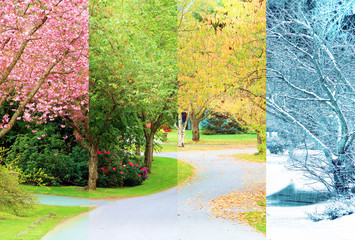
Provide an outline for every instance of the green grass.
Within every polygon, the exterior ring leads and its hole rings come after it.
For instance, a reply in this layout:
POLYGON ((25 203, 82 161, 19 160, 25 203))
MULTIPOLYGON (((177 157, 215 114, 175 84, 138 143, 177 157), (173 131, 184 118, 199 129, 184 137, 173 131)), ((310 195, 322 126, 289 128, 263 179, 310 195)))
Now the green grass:
POLYGON ((193 177, 195 173, 195 170, 192 165, 189 164, 181 161, 179 161, 178 164, 178 183, 181 184, 193 177))
POLYGON ((257 202, 257 205, 262 206, 266 206, 266 198, 262 199, 257 202))
MULTIPOLYGON (((266 211, 248 211, 250 212, 246 212, 244 215, 245 220, 249 222, 251 225, 251 226, 255 228, 261 232, 265 234, 266 234, 266 211)), ((263 198, 257 202, 257 205, 266 207, 266 198, 263 198)))
POLYGON ((239 155, 235 155, 235 157, 240 159, 253 162, 264 163, 266 162, 266 158, 264 154, 264 156, 255 154, 237 154, 239 155))
POLYGON ((162 152, 190 151, 201 150, 219 150, 223 149, 228 146, 234 146, 232 147, 241 146, 256 146, 256 134, 226 134, 208 135, 204 135, 200 133, 200 141, 195 142, 191 140, 192 138, 192 130, 186 130, 185 135, 185 148, 177 148, 178 140, 178 135, 175 129, 171 132, 168 131, 167 142, 161 144, 162 148, 162 152))
MULTIPOLYGON (((152 172, 147 180, 141 185, 133 187, 107 188, 99 188, 94 191, 86 191, 79 187, 71 186, 48 187, 26 186, 26 189, 36 194, 47 194, 67 196, 90 198, 107 198, 112 197, 119 198, 148 195, 168 189, 177 185, 178 181, 178 163, 177 159, 161 157, 155 157, 152 166, 152 172)), ((179 181, 181 181, 193 174, 193 167, 186 163, 179 161, 179 181)))
POLYGON ((42 238, 46 233, 52 229, 59 223, 65 219, 77 215, 82 212, 89 210, 89 207, 69 207, 42 205, 34 205, 33 209, 28 210, 26 216, 21 216, 21 217, 13 215, 12 213, 4 209, 0 209, 0 226, 1 240, 12 240, 16 239, 27 240, 38 240, 42 238), (40 225, 33 225, 34 222, 38 222, 40 219, 45 220, 40 222, 40 225), (50 213, 55 213, 57 216, 46 217, 50 213), (20 234, 22 236, 17 236, 20 234))
MULTIPOLYGON (((185 135, 185 144, 209 145, 241 145, 239 144, 246 145, 255 145, 256 143, 256 134, 226 134, 208 135, 202 135, 200 130, 200 141, 195 142, 195 141, 190 140, 192 139, 192 131, 190 130, 186 130, 185 135)), ((175 129, 171 132, 168 132, 168 136, 167 137, 168 139, 166 143, 169 144, 177 144, 178 142, 178 135, 176 130, 175 129)))
POLYGON ((252 226, 253 227, 257 229, 261 232, 265 234, 266 234, 266 211, 252 211, 245 213, 244 217, 252 226))

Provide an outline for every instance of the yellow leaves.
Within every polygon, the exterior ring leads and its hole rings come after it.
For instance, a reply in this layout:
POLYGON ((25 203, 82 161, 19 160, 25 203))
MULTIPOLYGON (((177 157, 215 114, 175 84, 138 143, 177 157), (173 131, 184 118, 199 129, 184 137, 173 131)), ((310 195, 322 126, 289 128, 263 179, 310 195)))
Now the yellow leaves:
POLYGON ((233 221, 246 222, 244 218, 245 212, 252 211, 263 211, 267 208, 264 206, 259 206, 257 203, 266 198, 266 194, 264 189, 257 188, 253 189, 243 189, 242 191, 230 193, 212 201, 211 210, 214 216, 218 218, 221 218, 233 221))
POLYGON ((229 97, 222 97, 223 94, 228 96, 230 92, 224 93, 225 85, 236 88, 240 85, 240 81, 248 81, 246 89, 255 84, 255 88, 251 92, 260 94, 259 88, 265 88, 265 84, 260 84, 253 79, 261 79, 265 82, 264 73, 266 62, 265 55, 266 47, 264 43, 266 27, 265 21, 266 15, 265 4, 255 0, 246 2, 231 0, 223 0, 223 6, 217 6, 215 1, 204 1, 194 1, 190 7, 190 12, 186 12, 183 18, 179 30, 178 55, 178 79, 180 88, 179 93, 179 105, 193 105, 198 108, 210 101, 217 99, 217 105, 223 105, 223 110, 245 118, 251 122, 256 121, 264 112, 260 111, 258 104, 263 104, 263 100, 255 99, 244 94, 236 98, 231 105, 229 97), (214 13, 200 10, 204 4, 213 7, 214 13), (225 24, 222 30, 215 31, 212 25, 219 23, 225 24), (203 20, 200 21, 193 16, 193 11, 197 11, 203 20), (261 73, 255 77, 254 72, 261 73))
POLYGON ((255 219, 264 215, 266 211, 266 206, 265 202, 266 197, 265 184, 265 178, 260 178, 262 179, 255 178, 255 174, 261 174, 254 169, 245 169, 245 181, 246 183, 243 189, 225 195, 211 201, 211 212, 215 218, 222 218, 227 220, 240 222, 249 224, 262 221, 266 218, 255 219), (249 213, 253 210, 253 214, 249 213))

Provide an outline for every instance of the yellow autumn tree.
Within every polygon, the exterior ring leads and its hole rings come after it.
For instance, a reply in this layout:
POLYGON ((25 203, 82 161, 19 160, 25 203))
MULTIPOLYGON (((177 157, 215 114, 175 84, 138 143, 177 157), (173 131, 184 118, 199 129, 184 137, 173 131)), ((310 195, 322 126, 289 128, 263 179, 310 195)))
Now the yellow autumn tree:
POLYGON ((178 53, 178 79, 179 85, 178 104, 181 111, 189 112, 192 130, 192 140, 199 141, 199 123, 207 117, 206 112, 211 106, 213 100, 221 96, 221 90, 223 87, 223 78, 227 59, 223 56, 222 47, 223 41, 220 40, 222 33, 223 23, 213 20, 217 15, 214 1, 179 1, 179 13, 178 24, 179 28, 178 53))
POLYGON ((239 120, 253 129, 257 135, 259 153, 264 153, 266 145, 266 103, 265 99, 266 85, 266 9, 265 1, 255 0, 247 1, 224 0, 220 1, 180 1, 178 24, 179 28, 178 57, 179 102, 180 110, 189 112, 193 131, 193 140, 199 140, 198 123, 206 117, 206 110, 214 108, 233 115, 235 119, 239 120))
POLYGON ((216 106, 222 110, 228 112, 234 116, 234 118, 242 121, 252 128, 257 134, 259 153, 263 154, 266 149, 266 2, 261 0, 244 1, 224 0, 222 4, 215 9, 219 14, 224 16, 225 26, 222 33, 226 35, 224 44, 223 56, 227 58, 226 73, 224 81, 226 89, 226 93, 223 101, 215 101, 216 106))

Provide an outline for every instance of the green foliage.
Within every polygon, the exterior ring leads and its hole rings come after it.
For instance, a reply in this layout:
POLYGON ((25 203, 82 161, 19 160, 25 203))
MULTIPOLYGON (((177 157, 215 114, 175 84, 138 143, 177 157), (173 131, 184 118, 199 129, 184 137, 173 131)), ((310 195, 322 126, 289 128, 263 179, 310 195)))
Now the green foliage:
POLYGON ((199 21, 200 22, 204 21, 203 20, 202 16, 198 13, 194 11, 193 13, 193 17, 199 21))
MULTIPOLYGON (((35 124, 22 121, 16 121, 16 122, 11 130, 7 133, 5 137, 0 138, 0 146, 7 148, 8 148, 13 144, 16 139, 18 134, 25 133, 29 133, 30 131, 31 126, 35 124)), ((1 106, 0 111, 0 116, 4 116, 7 113, 12 113, 14 112, 10 109, 14 109, 18 107, 18 102, 6 102, 1 106), (14 104, 12 105, 9 104, 14 104)))
POLYGON ((27 134, 19 135, 8 153, 5 163, 21 172, 26 183, 39 185, 44 184, 55 185, 64 184, 85 185, 88 173, 87 164, 88 154, 78 146, 73 147, 69 146, 66 141, 53 125, 46 125, 43 130, 34 131, 27 134), (71 153, 67 153, 68 146, 71 148, 71 153))
POLYGON ((176 44, 177 40, 176 27, 176 6, 174 0, 152 1, 135 0, 128 2, 119 2, 110 0, 103 4, 98 0, 92 0, 90 11, 90 52, 89 56, 90 66, 90 119, 94 119, 90 124, 93 135, 105 140, 104 144, 100 144, 100 148, 110 149, 113 151, 114 147, 125 148, 136 144, 143 146, 145 142, 143 129, 150 133, 151 129, 147 129, 146 124, 158 121, 159 126, 164 123, 172 124, 177 91, 176 76, 177 72, 176 63, 176 44), (114 141, 120 135, 119 144, 107 145, 106 140, 114 141), (107 127, 110 123, 113 126, 107 127))
POLYGON ((32 195, 27 192, 19 185, 18 178, 18 172, 9 171, 5 166, 1 165, 0 166, 0 206, 10 210, 16 215, 21 215, 25 213, 27 209, 31 208, 32 204, 34 203, 34 199, 32 195))
MULTIPOLYGON (((246 128, 236 121, 232 116, 228 114, 224 114, 216 112, 210 112, 207 118, 201 122, 201 128, 204 130, 212 130, 217 133, 224 134, 246 133, 246 128)), ((212 134, 206 134, 209 135, 214 135, 212 134)))
POLYGON ((204 135, 216 135, 217 133, 215 130, 211 129, 202 129, 201 133, 204 135))
POLYGON ((142 158, 138 158, 135 156, 125 152, 125 150, 118 152, 114 154, 109 151, 99 152, 99 162, 98 169, 99 177, 97 183, 98 187, 106 187, 129 186, 135 186, 139 185, 148 178, 147 169, 142 166, 142 158))
POLYGON ((143 196, 153 194, 168 189, 177 185, 178 171, 179 173, 179 182, 189 177, 194 173, 193 168, 189 164, 178 161, 177 159, 161 157, 154 157, 154 165, 152 166, 154 174, 149 175, 149 178, 142 184, 135 187, 105 188, 98 188, 94 191, 84 191, 80 188, 72 186, 57 186, 42 188, 44 187, 32 186, 26 186, 26 188, 37 194, 50 194, 67 196, 91 198, 119 197, 138 196, 143 196))

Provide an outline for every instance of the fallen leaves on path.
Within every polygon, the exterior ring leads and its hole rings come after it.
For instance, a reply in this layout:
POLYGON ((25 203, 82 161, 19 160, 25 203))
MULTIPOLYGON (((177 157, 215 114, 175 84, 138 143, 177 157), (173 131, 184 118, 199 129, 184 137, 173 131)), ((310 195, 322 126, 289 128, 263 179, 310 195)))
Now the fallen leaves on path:
POLYGON ((211 207, 211 211, 214 217, 238 222, 245 223, 254 227, 256 223, 257 224, 264 224, 266 212, 266 206, 265 201, 266 197, 265 184, 265 180, 256 180, 254 179, 246 184, 243 189, 222 196, 216 199, 212 200, 211 207), (257 216, 251 218, 251 215, 246 213, 250 213, 251 211, 258 212, 257 216))

